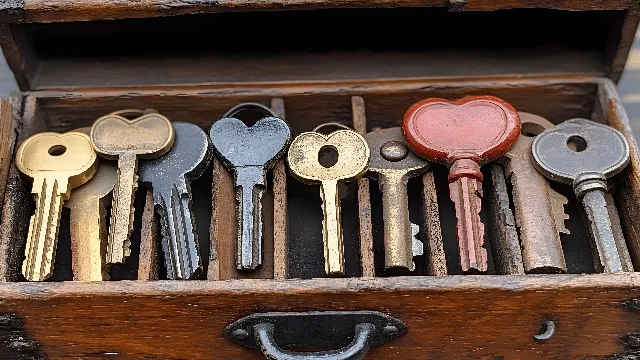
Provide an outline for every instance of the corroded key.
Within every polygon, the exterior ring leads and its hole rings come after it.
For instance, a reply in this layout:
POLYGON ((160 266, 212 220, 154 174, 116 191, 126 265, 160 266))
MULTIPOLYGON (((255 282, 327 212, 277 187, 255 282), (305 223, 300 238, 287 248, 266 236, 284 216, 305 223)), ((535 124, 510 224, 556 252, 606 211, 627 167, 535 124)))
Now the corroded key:
POLYGON ((569 233, 563 222, 569 217, 565 214, 564 206, 567 202, 566 198, 552 189, 549 185, 548 180, 535 169, 531 153, 531 145, 535 136, 554 126, 550 121, 537 115, 519 112, 522 125, 522 132, 515 144, 505 155, 506 160, 505 169, 507 178, 513 187, 512 191, 516 222, 519 232, 525 273, 566 273, 566 265, 559 233, 569 233))
POLYGON ((604 272, 610 273, 634 271, 622 260, 628 257, 628 249, 621 242, 616 242, 606 200, 607 180, 622 171, 630 161, 629 146, 622 134, 611 127, 585 119, 570 119, 538 135, 532 143, 532 152, 536 168, 549 179, 572 185, 577 198, 583 204, 604 272))
POLYGON ((320 184, 324 215, 323 226, 323 235, 325 258, 325 270, 328 275, 344 275, 343 239, 340 215, 340 200, 338 188, 338 184, 347 181, 354 180, 360 177, 366 172, 370 157, 370 149, 362 136, 351 130, 338 130, 326 135, 316 132, 306 132, 299 135, 292 141, 287 157, 288 165, 293 176, 303 182, 320 184), (337 155, 337 161, 332 165, 327 167, 320 163, 319 153, 332 149, 337 155))
POLYGON ((91 131, 91 137, 95 150, 104 158, 118 161, 118 176, 113 195, 111 218, 108 238, 107 257, 107 264, 122 263, 130 254, 130 242, 129 237, 133 227, 133 203, 137 181, 138 159, 152 159, 163 155, 169 151, 174 141, 174 131, 170 121, 165 117, 157 113, 145 114, 138 110, 124 110, 109 114, 98 119, 93 125, 91 131), (124 115, 133 115, 138 117, 128 120, 124 115))
MULTIPOLYGON (((106 261, 107 227, 107 208, 117 177, 117 166, 115 162, 103 159, 99 164, 97 171, 90 181, 73 190, 73 196, 65 203, 65 207, 70 208, 70 227, 73 275, 75 281, 96 281, 109 280, 109 273, 106 261)), ((74 130, 90 135, 90 127, 74 130)))
POLYGON ((426 99, 415 104, 405 113, 402 126, 404 135, 410 148, 419 156, 449 166, 449 182, 450 196, 455 205, 457 220, 458 242, 460 253, 460 261, 463 272, 485 272, 487 268, 487 255, 484 247, 484 226, 480 219, 482 188, 482 174, 479 166, 503 156, 516 140, 520 132, 520 121, 517 113, 513 107, 499 98, 488 96, 467 97, 454 102, 436 98, 426 99))
POLYGON ((382 195, 383 218, 385 219, 384 228, 385 268, 402 268, 411 271, 415 269, 413 261, 413 238, 411 225, 409 219, 409 209, 407 189, 408 180, 425 172, 429 169, 429 163, 425 160, 410 152, 404 140, 401 127, 396 127, 374 131, 364 135, 371 152, 371 157, 368 172, 373 178, 377 179, 382 195))
POLYGON ((262 265, 263 257, 262 251, 263 231, 261 200, 266 188, 267 182, 266 175, 268 170, 274 166, 279 158, 284 155, 291 138, 291 132, 287 123, 278 117, 267 107, 258 103, 241 103, 231 109, 219 120, 212 125, 210 131, 210 137, 216 153, 223 164, 234 173, 234 180, 238 202, 237 211, 238 229, 236 265, 238 270, 252 270, 262 265), (239 113, 248 110, 258 111, 265 116, 249 128, 239 119, 234 117, 239 113))
POLYGON ((199 252, 198 240, 192 208, 192 197, 190 183, 200 177, 207 168, 213 156, 208 136, 197 126, 189 123, 173 122, 175 133, 175 141, 169 153, 156 159, 140 162, 140 181, 144 183, 151 183, 156 211, 160 214, 162 235, 162 245, 164 253, 168 279, 189 279, 197 275, 202 269, 202 263, 199 252))
POLYGON ((63 134, 47 132, 35 135, 29 138, 18 148, 15 161, 19 170, 33 180, 32 190, 36 204, 35 214, 31 217, 23 267, 23 274, 28 281, 41 281, 50 277, 53 271, 59 225, 63 202, 69 199, 71 190, 87 182, 95 174, 97 162, 97 156, 92 147, 89 137, 83 133, 71 132, 63 134))

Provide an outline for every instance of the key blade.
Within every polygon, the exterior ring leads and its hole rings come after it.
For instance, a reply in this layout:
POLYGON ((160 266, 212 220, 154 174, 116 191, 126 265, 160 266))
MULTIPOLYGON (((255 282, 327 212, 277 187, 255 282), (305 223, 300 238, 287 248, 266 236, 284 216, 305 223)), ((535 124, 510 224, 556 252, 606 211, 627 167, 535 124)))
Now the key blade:
POLYGON ((412 238, 412 253, 413 257, 420 256, 424 254, 424 244, 416 237, 419 232, 419 227, 417 224, 411 223, 410 226, 411 226, 412 238))
POLYGON ((190 204, 190 196, 185 186, 179 186, 173 185, 169 193, 161 193, 159 201, 156 201, 161 221, 162 243, 167 269, 167 275, 170 280, 179 279, 190 279, 198 275, 202 269, 202 265, 199 253, 199 248, 198 239, 193 219, 194 216, 190 204))
POLYGON ((604 191, 600 189, 594 189, 584 194, 582 201, 588 220, 589 225, 595 241, 601 263, 605 273, 616 273, 625 271, 622 264, 622 260, 618 251, 612 228, 611 220, 608 213, 604 191))
POLYGON ((379 172, 378 178, 379 186, 382 192, 382 201, 383 215, 384 219, 393 219, 384 223, 385 268, 399 268, 413 271, 415 268, 413 261, 413 252, 411 227, 409 217, 409 210, 407 190, 408 177, 406 172, 400 171, 379 172))
POLYGON ((570 234, 570 231, 566 228, 565 221, 570 219, 569 215, 565 211, 565 207, 568 203, 568 199, 566 197, 552 189, 551 187, 548 187, 548 191, 550 202, 551 207, 553 212, 556 226, 557 230, 561 233, 570 234))
POLYGON ((338 191, 338 184, 337 180, 327 180, 321 182, 321 193, 323 213, 324 214, 323 223, 323 236, 325 259, 325 271, 327 275, 344 275, 344 258, 343 237, 340 216, 340 201, 338 191))
POLYGON ((457 232, 458 244, 460 252, 460 262, 463 272, 487 272, 487 251, 483 248, 484 240, 484 226, 481 221, 480 217, 482 189, 482 183, 474 179, 465 177, 461 177, 449 184, 450 194, 450 198, 454 202, 457 220, 457 232))
POLYGON ((124 263, 125 259, 130 256, 130 235, 133 229, 133 223, 134 211, 133 207, 134 201, 135 191, 137 187, 137 156, 133 153, 123 153, 118 159, 118 175, 113 195, 111 221, 109 231, 109 235, 107 253, 107 264, 124 263))
POLYGON ((238 221, 237 258, 237 266, 238 270, 252 270, 262 265, 262 252, 263 234, 262 211, 261 200, 266 188, 266 175, 264 167, 260 166, 235 167, 235 184, 238 203, 237 207, 238 221))
POLYGON ((39 179, 35 178, 32 190, 36 203, 36 211, 31 217, 22 271, 26 279, 30 281, 44 281, 52 275, 54 267, 54 262, 60 219, 62 211, 63 196, 69 192, 68 183, 68 179, 61 179, 49 178, 39 179))

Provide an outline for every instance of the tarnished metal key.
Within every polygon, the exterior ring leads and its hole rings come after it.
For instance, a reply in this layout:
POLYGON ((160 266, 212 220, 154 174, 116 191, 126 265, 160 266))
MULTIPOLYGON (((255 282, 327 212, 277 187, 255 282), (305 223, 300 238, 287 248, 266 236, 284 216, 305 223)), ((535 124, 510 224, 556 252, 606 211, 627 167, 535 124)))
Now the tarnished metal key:
POLYGON ((425 172, 429 169, 429 163, 425 160, 410 152, 406 144, 400 126, 371 132, 364 136, 371 151, 371 157, 368 170, 368 174, 377 180, 382 194, 383 217, 385 221, 384 226, 385 268, 401 268, 411 271, 415 269, 413 261, 413 238, 411 224, 409 220, 409 207, 407 189, 408 180, 425 172))
POLYGON ((241 103, 228 111, 223 117, 212 125, 210 131, 210 137, 217 156, 228 169, 233 171, 238 203, 236 215, 238 222, 237 256, 236 260, 237 270, 252 270, 262 265, 263 257, 262 245, 263 241, 263 229, 261 201, 267 185, 266 175, 268 170, 274 166, 279 158, 283 156, 291 139, 291 132, 287 123, 281 119, 267 107, 258 103, 241 103), (249 110, 260 112, 265 116, 248 128, 240 119, 233 117, 242 111, 249 110))
POLYGON ((72 190, 88 181, 95 174, 97 162, 97 156, 92 147, 90 138, 85 134, 73 132, 63 134, 47 132, 35 135, 29 138, 18 148, 15 161, 18 168, 21 172, 33 180, 32 191, 36 204, 35 214, 31 216, 22 272, 28 281, 43 281, 52 275, 53 271, 58 232, 63 202, 69 199, 72 190))
POLYGON ((174 141, 174 131, 170 121, 165 117, 156 113, 145 114, 139 110, 123 110, 106 115, 96 120, 91 129, 91 137, 95 150, 104 158, 118 161, 118 176, 113 196, 107 251, 107 264, 123 263, 130 254, 130 242, 129 237, 133 227, 133 204, 137 182, 138 159, 152 159, 163 155, 169 151, 174 141), (128 119, 125 115, 134 115, 134 119, 128 119))
POLYGON ((531 152, 531 145, 535 136, 555 125, 544 118, 533 114, 519 112, 522 125, 522 132, 515 144, 505 155, 506 160, 505 169, 507 179, 512 185, 512 191, 516 222, 519 232, 525 273, 566 273, 566 265, 559 233, 569 233, 563 222, 569 217, 565 214, 564 206, 567 202, 566 198, 552 189, 546 179, 534 168, 531 152))
MULTIPOLYGON (((73 277, 75 281, 96 281, 109 280, 109 271, 106 262, 107 227, 107 209, 117 177, 117 165, 114 161, 102 160, 99 164, 97 171, 90 181, 73 190, 73 196, 63 205, 70 209, 70 228, 73 277)), ((74 130, 89 135, 91 127, 74 130)))
POLYGON ((450 196, 456 207, 458 239, 462 272, 487 272, 487 255, 484 247, 484 226, 480 219, 483 174, 479 166, 503 156, 516 140, 520 132, 520 121, 517 113, 513 107, 499 98, 487 96, 467 97, 454 102, 435 98, 423 100, 415 104, 405 113, 403 121, 403 132, 410 148, 419 156, 449 166, 449 182, 450 196))
POLYGON ((325 270, 328 275, 344 275, 343 237, 340 216, 340 200, 338 188, 338 184, 347 181, 354 180, 360 177, 366 172, 370 157, 370 149, 362 136, 351 130, 338 130, 326 135, 316 132, 306 132, 299 135, 292 141, 287 157, 288 165, 293 176, 303 182, 315 184, 320 183, 324 214, 323 227, 323 236, 325 255, 325 270), (319 159, 319 154, 328 150, 334 151, 337 156, 337 161, 330 166, 324 166, 319 159))
POLYGON ((607 180, 624 169, 629 162, 629 146, 623 135, 618 131, 608 126, 585 119, 570 119, 538 135, 532 143, 532 152, 536 168, 549 179, 572 185, 577 198, 583 204, 604 272, 610 273, 634 271, 627 267, 622 259, 628 256, 628 250, 624 244, 616 243, 606 200, 607 180))
POLYGON ((151 183, 156 211, 160 214, 162 235, 162 244, 167 271, 167 279, 189 279, 197 275, 202 269, 202 263, 199 252, 198 240, 192 208, 192 197, 190 183, 200 177, 207 168, 213 156, 208 136, 197 126, 192 124, 174 121, 175 141, 170 152, 163 156, 155 159, 141 162, 139 171, 141 183, 151 183))

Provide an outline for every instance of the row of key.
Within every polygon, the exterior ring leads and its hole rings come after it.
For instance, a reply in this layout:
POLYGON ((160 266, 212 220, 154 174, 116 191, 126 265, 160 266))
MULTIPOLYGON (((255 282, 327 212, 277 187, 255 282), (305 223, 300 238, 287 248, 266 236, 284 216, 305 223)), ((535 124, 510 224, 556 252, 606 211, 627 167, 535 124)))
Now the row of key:
POLYGON ((131 252, 129 238, 133 228, 133 201, 138 182, 151 183, 155 207, 161 219, 162 245, 169 280, 195 278, 202 269, 193 215, 190 183, 202 175, 215 155, 233 173, 236 192, 238 229, 236 265, 238 270, 251 271, 261 266, 263 260, 261 198, 267 187, 266 174, 285 153, 290 174, 302 182, 320 185, 324 216, 323 231, 325 270, 328 275, 344 275, 344 266, 339 189, 340 184, 367 175, 377 179, 383 196, 385 268, 413 270, 413 236, 409 220, 407 180, 430 170, 430 162, 447 165, 450 197, 455 205, 460 266, 465 273, 487 272, 487 254, 484 246, 484 227, 480 219, 483 174, 479 167, 493 161, 504 162, 506 173, 513 186, 513 199, 526 272, 566 272, 566 267, 559 234, 565 231, 563 197, 552 190, 547 180, 571 184, 578 200, 583 203, 604 272, 633 271, 626 244, 613 236, 609 207, 608 179, 622 171, 629 161, 629 146, 622 134, 611 127, 585 119, 572 119, 555 126, 544 118, 526 113, 519 113, 507 102, 492 96, 473 96, 454 101, 432 98, 415 103, 405 113, 401 127, 376 130, 363 136, 344 126, 328 134, 321 133, 319 128, 298 135, 292 140, 290 126, 268 108, 258 103, 241 103, 212 124, 208 135, 196 125, 171 121, 158 113, 127 110, 111 113, 96 120, 92 126, 61 134, 49 132, 33 135, 19 146, 15 159, 18 169, 31 180, 37 210, 31 218, 22 272, 28 281, 45 281, 53 272, 58 230, 63 204, 71 209, 71 236, 81 237, 81 248, 73 251, 74 277, 79 280, 97 281, 109 279, 107 265, 123 263, 131 252), (264 117, 249 127, 235 115, 249 108, 261 112, 264 117), (106 228, 107 205, 103 201, 110 193, 113 197, 107 243, 102 242, 106 228), (329 148, 338 155, 334 163, 326 165, 319 160, 319 155, 329 148), (555 226, 533 226, 525 217, 539 217, 542 223, 555 226), (529 128, 541 129, 534 136, 526 136, 529 128))

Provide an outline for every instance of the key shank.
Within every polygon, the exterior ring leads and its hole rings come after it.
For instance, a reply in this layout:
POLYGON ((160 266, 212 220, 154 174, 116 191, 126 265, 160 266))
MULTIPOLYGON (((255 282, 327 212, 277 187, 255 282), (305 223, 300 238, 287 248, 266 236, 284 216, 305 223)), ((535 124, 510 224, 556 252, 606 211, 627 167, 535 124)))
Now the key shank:
POLYGON ((263 259, 263 230, 262 207, 261 200, 263 195, 266 190, 266 177, 264 167, 260 166, 246 166, 235 168, 235 184, 236 188, 238 224, 237 253, 237 270, 252 270, 262 265, 263 259))
POLYGON ((35 177, 33 183, 32 192, 34 196, 36 205, 35 213, 31 216, 22 271, 26 279, 30 281, 44 281, 52 275, 55 255, 57 244, 59 226, 63 203, 68 197, 70 190, 67 178, 54 178, 50 177, 42 178, 35 177))
POLYGON ((379 187, 382 193, 382 203, 384 219, 390 219, 384 225, 385 268, 401 268, 413 271, 415 267, 413 262, 412 235, 409 217, 409 213, 407 189, 408 177, 406 172, 387 172, 378 176, 379 187))
POLYGON ((117 181, 114 188, 111 219, 107 252, 107 263, 111 264, 118 263, 124 263, 125 259, 130 255, 130 242, 129 237, 133 229, 133 220, 134 212, 133 207, 135 192, 137 185, 137 170, 138 162, 136 154, 132 153, 124 153, 119 156, 118 161, 117 181))
POLYGON ((323 221, 323 236, 325 259, 325 271, 327 275, 343 275, 345 271, 344 266, 343 241, 343 237, 340 214, 340 201, 338 189, 338 184, 337 180, 324 180, 321 184, 321 193, 324 218, 323 221))

